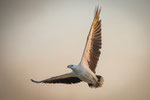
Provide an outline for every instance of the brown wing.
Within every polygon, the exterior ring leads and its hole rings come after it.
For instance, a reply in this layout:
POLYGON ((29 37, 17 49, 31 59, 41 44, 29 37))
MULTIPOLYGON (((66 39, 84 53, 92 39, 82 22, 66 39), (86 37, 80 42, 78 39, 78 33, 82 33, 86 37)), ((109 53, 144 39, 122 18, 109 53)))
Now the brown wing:
POLYGON ((82 81, 77 77, 75 77, 72 73, 68 73, 66 74, 54 77, 40 81, 36 81, 31 79, 32 82, 37 83, 58 83, 71 84, 78 83, 82 81))
POLYGON ((89 34, 87 38, 86 46, 85 47, 81 61, 82 64, 87 64, 92 71, 95 72, 95 69, 97 65, 98 60, 99 60, 101 45, 101 21, 99 17, 101 9, 100 7, 100 10, 97 6, 97 9, 96 9, 94 18, 89 34))

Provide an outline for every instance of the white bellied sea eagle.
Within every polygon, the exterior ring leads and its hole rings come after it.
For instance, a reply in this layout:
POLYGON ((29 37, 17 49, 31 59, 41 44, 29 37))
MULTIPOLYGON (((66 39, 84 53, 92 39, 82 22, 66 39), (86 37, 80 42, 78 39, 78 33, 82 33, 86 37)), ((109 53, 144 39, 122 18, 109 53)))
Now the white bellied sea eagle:
POLYGON ((95 71, 99 58, 101 52, 100 51, 102 42, 101 39, 101 20, 99 16, 101 11, 101 8, 97 7, 95 11, 94 19, 90 29, 90 31, 88 35, 85 47, 80 63, 77 65, 68 65, 67 67, 73 70, 72 71, 72 72, 57 76, 53 77, 44 80, 38 81, 34 81, 36 80, 31 79, 32 82, 39 83, 57 83, 72 84, 82 82, 82 81, 87 83, 92 89, 92 87, 95 88, 102 87, 103 81, 103 77, 99 75, 98 74, 97 76, 95 71))

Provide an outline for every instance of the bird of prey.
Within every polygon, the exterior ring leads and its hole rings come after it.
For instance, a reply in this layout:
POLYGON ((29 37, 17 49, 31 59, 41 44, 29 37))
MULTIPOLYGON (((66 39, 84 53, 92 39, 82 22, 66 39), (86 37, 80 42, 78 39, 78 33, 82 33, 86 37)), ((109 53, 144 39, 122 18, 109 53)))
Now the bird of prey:
POLYGON ((102 87, 103 81, 103 77, 94 73, 96 73, 95 71, 99 58, 101 51, 100 53, 101 45, 101 20, 99 16, 102 8, 96 7, 95 12, 94 19, 90 29, 90 31, 88 35, 86 43, 82 57, 80 63, 77 65, 68 65, 67 68, 69 68, 73 71, 72 72, 57 76, 53 77, 44 80, 38 81, 34 81, 36 80, 31 79, 32 82, 37 83, 60 83, 69 84, 73 84, 77 83, 82 82, 82 81, 87 83, 89 87, 94 88, 102 87))

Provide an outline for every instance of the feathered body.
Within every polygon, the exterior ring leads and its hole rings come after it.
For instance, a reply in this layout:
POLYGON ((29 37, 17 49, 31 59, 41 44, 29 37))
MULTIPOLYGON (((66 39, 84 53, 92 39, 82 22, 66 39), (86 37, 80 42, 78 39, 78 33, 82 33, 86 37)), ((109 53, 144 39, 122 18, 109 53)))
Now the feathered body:
POLYGON ((31 79, 32 82, 39 83, 63 83, 67 84, 78 83, 82 81, 88 83, 89 87, 93 88, 102 87, 103 81, 103 77, 95 74, 95 70, 97 65, 98 60, 99 60, 101 45, 101 21, 99 17, 101 11, 101 7, 100 10, 97 6, 95 13, 94 19, 88 35, 85 47, 80 63, 77 65, 67 65, 69 66, 67 67, 72 69, 72 72, 57 76, 47 79, 40 81, 36 81, 31 79))

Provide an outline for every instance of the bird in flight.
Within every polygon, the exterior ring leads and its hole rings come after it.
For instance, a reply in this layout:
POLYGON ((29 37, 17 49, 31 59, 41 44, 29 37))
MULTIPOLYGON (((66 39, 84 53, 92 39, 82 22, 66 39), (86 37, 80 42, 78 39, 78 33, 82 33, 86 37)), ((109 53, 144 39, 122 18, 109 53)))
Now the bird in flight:
POLYGON ((99 57, 101 53, 100 51, 102 42, 101 41, 101 20, 99 16, 100 16, 101 8, 97 7, 95 11, 94 19, 90 29, 90 31, 88 35, 86 43, 82 57, 80 63, 77 65, 68 65, 67 68, 69 68, 73 71, 72 72, 57 76, 53 77, 44 80, 38 81, 34 81, 36 80, 31 79, 32 82, 37 83, 50 83, 48 84, 55 83, 72 84, 78 83, 83 81, 87 83, 89 87, 94 88, 102 87, 103 81, 103 77, 99 75, 98 74, 97 76, 95 71, 99 58, 99 57))

